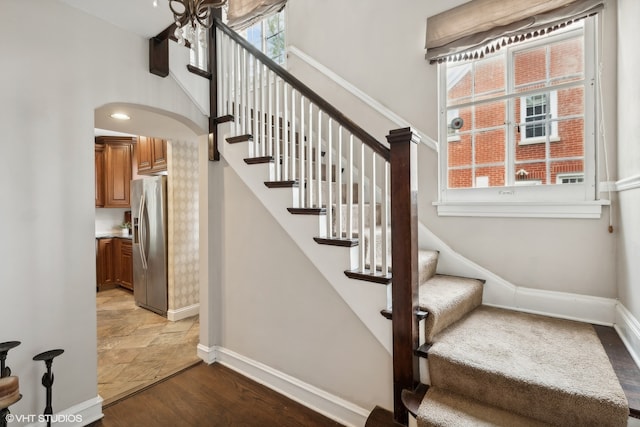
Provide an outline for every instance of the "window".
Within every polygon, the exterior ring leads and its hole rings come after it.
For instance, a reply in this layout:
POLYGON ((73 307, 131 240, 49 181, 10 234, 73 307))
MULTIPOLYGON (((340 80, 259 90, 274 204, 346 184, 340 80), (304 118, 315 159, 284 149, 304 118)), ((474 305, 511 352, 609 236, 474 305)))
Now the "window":
POLYGON ((450 202, 574 202, 595 200, 595 35, 595 16, 568 25, 562 30, 507 45, 481 58, 459 62, 442 62, 441 67, 441 177, 440 205, 450 202), (456 130, 452 122, 456 117, 463 126, 456 130))
POLYGON ((285 15, 283 10, 256 23, 240 33, 246 40, 273 60, 280 65, 284 65, 286 61, 285 28, 285 15))

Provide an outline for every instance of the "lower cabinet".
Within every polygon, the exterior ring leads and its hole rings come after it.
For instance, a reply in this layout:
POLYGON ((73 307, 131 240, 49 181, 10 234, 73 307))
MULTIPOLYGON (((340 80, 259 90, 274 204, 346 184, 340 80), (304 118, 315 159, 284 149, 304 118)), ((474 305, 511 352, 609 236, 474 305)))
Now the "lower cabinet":
POLYGON ((133 268, 132 247, 132 243, 130 239, 115 238, 116 243, 114 247, 116 255, 116 274, 115 281, 121 285, 121 286, 133 291, 133 268))
POLYGON ((132 243, 130 239, 120 238, 101 238, 97 240, 97 257, 96 261, 97 273, 97 285, 99 291, 119 285, 133 291, 133 270, 132 243))

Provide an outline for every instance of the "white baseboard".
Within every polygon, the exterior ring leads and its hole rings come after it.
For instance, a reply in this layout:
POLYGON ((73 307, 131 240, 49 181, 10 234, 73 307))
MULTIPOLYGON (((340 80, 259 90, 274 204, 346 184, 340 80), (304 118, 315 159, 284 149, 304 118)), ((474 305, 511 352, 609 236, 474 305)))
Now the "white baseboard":
MULTIPOLYGON (((97 421, 103 417, 102 408, 103 399, 99 396, 97 396, 88 400, 75 405, 65 410, 55 413, 52 417, 52 426, 61 427, 82 427, 97 421)), ((46 420, 42 419, 42 415, 31 415, 35 422, 27 425, 27 427, 44 427, 47 425, 46 420)), ((16 417, 20 417, 20 414, 12 414, 16 417)), ((16 422, 21 421, 16 418, 16 422)))
POLYGON ((217 347, 207 347, 201 344, 198 344, 197 349, 197 354, 199 358, 209 365, 217 361, 217 347))
POLYGON ((307 407, 329 418, 346 426, 364 426, 370 412, 354 404, 261 363, 222 347, 207 347, 198 345, 198 355, 208 363, 217 362, 307 407), (207 362, 213 358, 213 362, 207 362))
POLYGON ((173 310, 167 310, 167 319, 170 321, 178 321, 187 318, 192 317, 199 314, 200 305, 198 303, 189 306, 173 310))
POLYGON ((615 328, 636 364, 636 365, 640 366, 640 323, 622 304, 618 303, 616 307, 616 313, 615 328))

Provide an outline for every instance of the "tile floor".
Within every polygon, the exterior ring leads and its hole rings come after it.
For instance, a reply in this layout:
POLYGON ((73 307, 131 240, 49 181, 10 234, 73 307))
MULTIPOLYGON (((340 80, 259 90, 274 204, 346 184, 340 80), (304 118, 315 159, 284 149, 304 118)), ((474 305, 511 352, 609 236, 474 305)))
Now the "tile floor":
POLYGON ((196 349, 199 339, 199 323, 198 316, 173 322, 148 310, 136 306, 131 292, 121 288, 107 290, 97 293, 98 369, 98 393, 104 400, 103 405, 107 405, 166 377, 184 368, 200 361, 196 349))

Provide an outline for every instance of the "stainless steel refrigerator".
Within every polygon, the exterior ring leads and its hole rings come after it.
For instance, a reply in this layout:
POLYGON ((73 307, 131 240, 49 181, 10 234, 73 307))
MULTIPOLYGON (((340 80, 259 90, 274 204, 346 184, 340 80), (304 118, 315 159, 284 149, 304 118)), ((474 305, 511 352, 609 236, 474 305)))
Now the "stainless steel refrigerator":
POLYGON ((133 276, 134 298, 137 305, 166 316, 168 306, 167 249, 168 236, 167 219, 167 176, 156 176, 131 181, 132 226, 133 230, 133 276))

